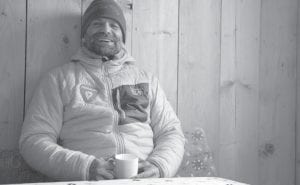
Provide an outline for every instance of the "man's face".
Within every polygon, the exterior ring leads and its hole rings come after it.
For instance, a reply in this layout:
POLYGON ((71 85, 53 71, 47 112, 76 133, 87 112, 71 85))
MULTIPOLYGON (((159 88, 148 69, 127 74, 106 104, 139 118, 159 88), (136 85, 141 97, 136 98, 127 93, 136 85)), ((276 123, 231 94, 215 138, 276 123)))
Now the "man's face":
POLYGON ((118 53, 119 53, 122 48, 122 39, 123 41, 122 31, 118 23, 113 20, 105 18, 100 18, 92 21, 87 29, 86 33, 84 34, 83 45, 89 50, 98 55, 103 56, 112 57, 118 53))

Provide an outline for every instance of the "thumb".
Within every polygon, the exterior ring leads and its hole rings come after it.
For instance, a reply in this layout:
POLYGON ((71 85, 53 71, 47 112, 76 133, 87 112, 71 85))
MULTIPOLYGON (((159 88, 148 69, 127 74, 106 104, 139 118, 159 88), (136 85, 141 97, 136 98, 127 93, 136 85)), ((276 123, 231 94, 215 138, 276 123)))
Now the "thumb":
POLYGON ((150 165, 151 164, 147 161, 143 161, 145 160, 141 161, 138 163, 138 167, 140 168, 144 168, 150 165))
POLYGON ((156 175, 155 170, 151 169, 149 169, 137 175, 136 178, 144 178, 155 177, 156 175))

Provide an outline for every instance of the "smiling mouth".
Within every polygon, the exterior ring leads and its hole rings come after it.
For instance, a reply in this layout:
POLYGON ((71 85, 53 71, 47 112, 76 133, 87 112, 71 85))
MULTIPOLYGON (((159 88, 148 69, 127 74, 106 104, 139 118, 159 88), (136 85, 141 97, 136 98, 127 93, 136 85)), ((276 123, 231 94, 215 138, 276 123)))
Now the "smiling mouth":
POLYGON ((102 42, 114 42, 112 40, 108 39, 104 39, 100 38, 102 39, 97 39, 97 41, 102 42))
POLYGON ((98 40, 98 42, 107 43, 111 43, 111 41, 107 40, 98 40))

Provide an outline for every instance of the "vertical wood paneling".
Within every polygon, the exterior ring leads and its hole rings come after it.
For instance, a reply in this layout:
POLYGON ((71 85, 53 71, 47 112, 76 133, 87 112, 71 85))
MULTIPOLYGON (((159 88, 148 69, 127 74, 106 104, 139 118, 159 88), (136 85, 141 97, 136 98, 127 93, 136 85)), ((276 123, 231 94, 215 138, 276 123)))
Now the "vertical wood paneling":
POLYGON ((297 0, 262 0, 261 31, 261 57, 259 79, 260 94, 259 115, 259 172, 259 184, 270 185, 290 185, 295 184, 295 128, 296 88, 296 60, 297 55, 296 42, 297 20, 297 0))
POLYGON ((297 102, 296 111, 297 115, 296 126, 296 162, 295 160, 296 168, 296 185, 300 185, 300 1, 298 0, 298 17, 297 36, 297 76, 296 74, 297 78, 297 102))
POLYGON ((0 183, 10 183, 18 181, 20 162, 15 156, 18 146, 18 141, 22 124, 23 118, 24 97, 25 59, 26 14, 26 2, 17 0, 1 0, 0 3, 0 183))
POLYGON ((296 33, 297 1, 293 0, 287 1, 268 1, 256 2, 236 0, 232 1, 223 1, 222 8, 222 39, 221 44, 222 48, 221 67, 220 132, 220 176, 238 180, 253 184, 294 184, 294 157, 294 127, 295 119, 295 87, 296 45, 295 41, 296 33), (231 82, 235 79, 235 73, 237 79, 235 84, 231 82), (232 63, 236 57, 236 64, 232 63))
POLYGON ((297 104, 296 108, 297 113, 296 128, 296 168, 296 185, 300 185, 300 1, 298 0, 298 17, 297 36, 297 76, 297 104))
POLYGON ((22 124, 23 114, 24 90, 25 53, 25 40, 26 6, 25 1, 11 0, 1 0, 0 3, 0 151, 4 150, 13 149, 18 147, 17 143, 19 138, 20 128, 22 124))
POLYGON ((256 185, 260 184, 258 181, 258 153, 257 149, 258 137, 258 118, 259 114, 258 110, 259 106, 259 76, 260 32, 260 22, 261 0, 236 0, 236 52, 236 110, 236 148, 237 152, 236 161, 236 176, 241 181, 256 185))
POLYGON ((48 71, 52 68, 60 65, 69 62, 72 55, 76 53, 80 43, 81 6, 81 0, 28 0, 28 21, 27 48, 26 83, 26 106, 29 103, 33 92, 42 74, 48 71))
MULTIPOLYGON (((180 9, 179 58, 179 68, 178 103, 178 114, 183 126, 184 130, 193 130, 197 127, 202 127, 206 132, 209 144, 215 156, 218 156, 219 144, 219 99, 220 71, 220 20, 221 0, 185 0, 180 2, 180 9)), ((216 167, 219 169, 218 164, 218 159, 215 158, 216 167)))
POLYGON ((236 174, 236 157, 237 153, 236 146, 236 117, 235 96, 236 98, 235 89, 235 78, 236 70, 235 72, 236 41, 236 0, 226 0, 222 2, 222 8, 221 31, 221 55, 220 84, 220 142, 219 163, 219 175, 224 178, 237 179, 236 174))
POLYGON ((133 0, 133 19, 132 42, 132 52, 137 61, 136 64, 140 67, 154 73, 159 79, 166 94, 174 109, 176 109, 177 99, 177 63, 178 59, 177 55, 178 43, 178 0, 149 0, 145 1, 137 0, 133 0))
MULTIPOLYGON (((132 34, 132 18, 133 0, 113 0, 115 1, 119 4, 123 11, 126 21, 126 41, 125 46, 126 44, 126 48, 130 54, 131 52, 132 34)), ((82 15, 89 5, 93 0, 82 0, 82 15)))
POLYGON ((298 17, 297 36, 297 77, 297 102, 296 111, 297 115, 296 126, 296 155, 295 159, 296 169, 295 173, 296 175, 296 185, 300 185, 300 1, 298 0, 298 17))

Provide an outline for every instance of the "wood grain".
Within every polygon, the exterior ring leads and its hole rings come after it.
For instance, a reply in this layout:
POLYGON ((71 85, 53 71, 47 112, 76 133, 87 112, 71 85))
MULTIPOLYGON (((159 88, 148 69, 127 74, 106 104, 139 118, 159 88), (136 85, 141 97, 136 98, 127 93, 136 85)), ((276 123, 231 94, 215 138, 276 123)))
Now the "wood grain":
MULTIPOLYGON (((179 19, 180 25, 179 49, 178 104, 178 114, 183 126, 184 130, 193 130, 197 127, 203 128, 207 135, 209 145, 211 148, 215 156, 218 156, 219 148, 219 111, 220 97, 219 93, 220 79, 220 26, 221 22, 220 18, 221 10, 221 0, 186 0, 184 1, 180 1, 180 15, 179 19)), ((218 160, 219 159, 215 158, 216 168, 219 169, 218 160)))
POLYGON ((18 141, 23 118, 24 88, 25 57, 25 40, 26 6, 25 1, 11 0, 1 0, 0 3, 0 71, 0 151, 11 149, 18 147, 18 141))
POLYGON ((284 1, 278 0, 262 0, 261 31, 261 52, 259 70, 259 86, 260 90, 259 119, 259 171, 259 183, 267 185, 295 184, 295 143, 296 101, 296 76, 297 48, 296 44, 297 20, 297 0, 288 0, 284 1))
POLYGON ((27 45, 26 82, 26 108, 30 101, 33 92, 42 74, 57 66, 61 65, 70 61, 70 57, 78 50, 80 43, 81 8, 81 0, 70 0, 66 1, 56 0, 28 0, 28 22, 27 45))
POLYGON ((227 0, 222 2, 221 37, 221 45, 220 88, 220 151, 218 156, 219 160, 219 175, 222 177, 232 179, 237 179, 236 174, 236 159, 237 155, 236 134, 236 100, 236 56, 236 0, 227 0))
POLYGON ((300 46, 300 13, 299 15, 300 9, 300 4, 298 0, 298 18, 297 37, 297 76, 296 74, 297 80, 297 102, 296 111, 297 115, 296 120, 296 158, 295 165, 296 163, 296 170, 295 172, 296 176, 296 180, 295 184, 298 185, 300 185, 300 46))
POLYGON ((154 73, 159 79, 168 99, 171 103, 173 108, 176 110, 177 104, 177 65, 178 59, 177 55, 178 43, 178 0, 166 0, 162 1, 158 0, 146 0, 148 1, 133 0, 133 18, 132 41, 132 54, 137 60, 136 64, 141 68, 154 73))
POLYGON ((247 1, 241 0, 236 0, 236 11, 236 106, 236 141, 237 145, 236 148, 237 152, 236 163, 236 177, 241 181, 257 185, 261 183, 258 180, 258 154, 257 147, 259 132, 258 121, 259 111, 259 71, 260 49, 260 24, 261 0, 255 0, 247 1))

